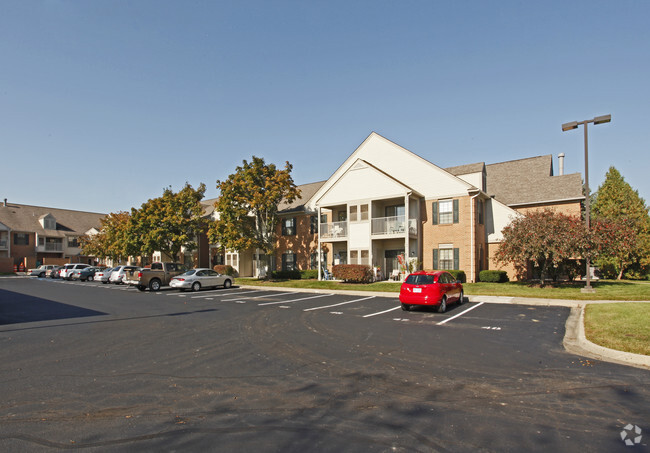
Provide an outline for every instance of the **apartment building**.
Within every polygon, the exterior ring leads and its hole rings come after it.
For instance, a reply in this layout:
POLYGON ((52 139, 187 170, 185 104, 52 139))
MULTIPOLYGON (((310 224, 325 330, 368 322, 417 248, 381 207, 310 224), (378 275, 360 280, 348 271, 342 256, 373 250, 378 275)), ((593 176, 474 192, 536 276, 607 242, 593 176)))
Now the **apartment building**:
MULTIPOLYGON (((516 216, 524 215, 532 209, 549 208, 579 216, 582 200, 582 179, 579 173, 554 176, 552 159, 549 155, 486 165, 483 161, 445 169, 373 132, 327 180, 300 186, 302 197, 293 203, 282 206, 275 260, 275 269, 319 269, 319 274, 337 264, 366 264, 373 267, 381 278, 402 278, 409 268, 446 269, 465 270, 468 281, 477 281, 480 270, 500 268, 493 258, 501 238, 501 230, 516 216)), ((257 276, 259 254, 249 251, 241 253, 232 250, 222 260, 238 269, 241 276, 257 276)), ((512 278, 514 270, 506 268, 512 278)))
POLYGON ((23 264, 27 269, 43 263, 54 264, 62 264, 66 262, 79 262, 92 263, 93 258, 81 255, 79 238, 85 234, 96 234, 100 226, 100 220, 105 214, 76 211, 53 208, 10 203, 5 199, 0 206, 0 272, 9 272, 13 270, 13 266, 23 264))

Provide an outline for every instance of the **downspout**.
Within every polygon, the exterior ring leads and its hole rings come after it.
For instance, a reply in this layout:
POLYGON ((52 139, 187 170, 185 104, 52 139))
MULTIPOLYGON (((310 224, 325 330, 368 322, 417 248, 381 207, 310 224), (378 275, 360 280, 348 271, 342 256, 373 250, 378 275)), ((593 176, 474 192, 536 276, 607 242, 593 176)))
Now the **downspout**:
POLYGON ((470 198, 470 205, 471 207, 470 212, 471 216, 471 220, 470 249, 470 257, 471 261, 470 265, 471 279, 471 283, 475 283, 475 234, 475 230, 476 226, 474 220, 474 200, 479 196, 480 192, 478 192, 470 198))
POLYGON ((318 236, 317 246, 318 250, 317 255, 318 276, 318 280, 321 281, 322 279, 322 258, 321 253, 322 255, 321 242, 321 209, 319 205, 317 208, 317 212, 318 230, 317 228, 318 236))

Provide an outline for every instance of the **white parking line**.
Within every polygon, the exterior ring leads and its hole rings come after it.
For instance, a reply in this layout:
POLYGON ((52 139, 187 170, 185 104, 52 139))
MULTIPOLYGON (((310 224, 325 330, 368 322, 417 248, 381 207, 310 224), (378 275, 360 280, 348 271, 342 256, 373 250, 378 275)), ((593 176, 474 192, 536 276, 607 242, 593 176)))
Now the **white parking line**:
POLYGON ((437 325, 442 325, 466 313, 484 304, 486 302, 481 302, 476 305, 475 305, 460 313, 452 317, 446 319, 438 323, 437 325))
POLYGON ((317 298, 322 297, 327 297, 335 295, 333 294, 321 294, 323 295, 319 295, 308 297, 291 300, 287 300, 278 302, 270 302, 266 303, 258 304, 258 306, 270 305, 279 304, 291 303, 299 301, 317 298))
MULTIPOLYGON (((246 299, 257 299, 271 296, 268 294, 247 298, 249 297, 245 297, 245 296, 250 293, 245 293, 243 296, 238 298, 232 299, 223 300, 224 302, 231 301, 238 301, 245 298, 246 299)), ((294 292, 285 292, 287 293, 282 293, 272 294, 272 296, 294 294, 294 292)), ((259 291, 252 291, 255 292, 260 292, 261 290, 259 291)))
POLYGON ((329 308, 352 303, 358 302, 369 299, 375 298, 377 296, 370 296, 370 297, 344 302, 331 305, 324 306, 305 309, 302 311, 310 311, 329 308))
POLYGON ((398 306, 393 308, 379 312, 366 315, 362 316, 365 318, 374 316, 390 312, 401 308, 401 306, 398 306))
MULTIPOLYGON (((222 295, 227 296, 233 295, 231 294, 236 291, 241 291, 240 289, 236 288, 232 288, 228 290, 222 289, 205 291, 204 293, 208 294, 212 294, 217 291, 222 292, 223 292, 227 291, 228 292, 222 295)), ((165 294, 168 296, 177 296, 182 293, 181 292, 175 293, 177 292, 173 293, 165 294)), ((248 291, 242 294, 249 294, 259 292, 262 290, 255 290, 253 291, 248 291)))

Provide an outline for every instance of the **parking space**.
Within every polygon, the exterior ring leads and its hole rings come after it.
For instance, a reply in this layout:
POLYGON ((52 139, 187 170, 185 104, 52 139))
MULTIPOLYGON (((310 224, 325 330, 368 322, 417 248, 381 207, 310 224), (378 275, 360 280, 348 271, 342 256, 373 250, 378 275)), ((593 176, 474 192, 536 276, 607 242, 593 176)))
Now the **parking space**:
MULTIPOLYGON (((131 286, 124 285, 104 284, 97 282, 66 281, 54 279, 34 279, 40 282, 97 288, 104 291, 126 291, 136 293, 148 298, 157 297, 175 298, 186 301, 201 301, 252 305, 261 309, 290 309, 322 315, 342 315, 355 316, 370 320, 390 320, 394 322, 424 324, 450 327, 456 325, 471 326, 486 330, 501 330, 507 323, 500 319, 494 320, 494 316, 500 310, 480 301, 460 305, 456 304, 450 305, 445 313, 438 313, 434 307, 420 307, 408 312, 402 311, 397 297, 381 297, 373 295, 363 296, 329 293, 317 293, 262 289, 233 287, 228 289, 219 288, 192 292, 183 292, 166 288, 156 292, 141 292, 131 286)), ((522 314, 517 312, 511 321, 521 320, 522 314)))

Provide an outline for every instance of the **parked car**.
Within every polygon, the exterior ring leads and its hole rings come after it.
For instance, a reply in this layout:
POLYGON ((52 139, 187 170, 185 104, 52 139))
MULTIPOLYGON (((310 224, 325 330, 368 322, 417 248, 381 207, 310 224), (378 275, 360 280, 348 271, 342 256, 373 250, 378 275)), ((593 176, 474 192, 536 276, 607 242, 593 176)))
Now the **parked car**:
POLYGON ((190 289, 193 291, 198 291, 203 287, 213 287, 222 286, 227 289, 231 287, 233 283, 233 280, 231 276, 220 274, 211 269, 205 268, 196 268, 174 277, 170 280, 170 287, 182 290, 190 289))
POLYGON ((449 272, 441 271, 418 271, 409 275, 401 286, 400 291, 399 299, 401 303, 402 310, 408 311, 415 306, 437 306, 440 313, 444 313, 449 303, 456 302, 461 305, 464 301, 464 296, 462 283, 454 278, 449 272))
POLYGON ((168 286, 172 278, 187 271, 188 267, 183 264, 167 262, 154 262, 148 267, 142 268, 132 271, 127 271, 123 281, 125 283, 136 287, 138 290, 143 291, 148 288, 152 291, 158 291, 163 286, 168 286))
POLYGON ((57 279, 60 278, 60 272, 63 268, 63 266, 57 266, 50 272, 49 277, 53 279, 57 279))
POLYGON ((74 271, 84 269, 91 266, 89 264, 77 263, 75 264, 67 264, 61 269, 59 274, 61 279, 67 280, 71 280, 74 271))
POLYGON ((32 276, 36 276, 40 278, 45 278, 43 277, 49 276, 52 270, 58 267, 59 266, 53 265, 41 265, 37 268, 29 270, 29 275, 32 276))
POLYGON ((96 274, 95 273, 105 268, 91 266, 83 269, 78 269, 74 270, 71 277, 73 280, 88 281, 93 281, 96 274))
POLYGON ((137 266, 129 265, 121 265, 114 268, 109 278, 109 282, 115 284, 122 284, 127 270, 135 270, 139 268, 137 266))
POLYGON ((95 281, 99 281, 104 284, 108 284, 110 276, 114 268, 105 268, 99 270, 95 273, 94 278, 95 281))

